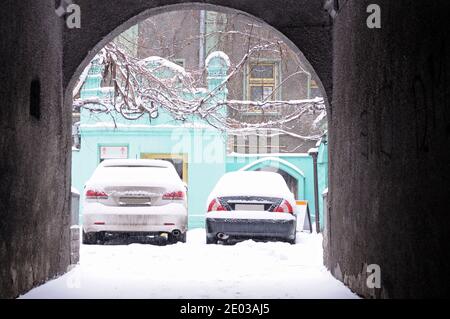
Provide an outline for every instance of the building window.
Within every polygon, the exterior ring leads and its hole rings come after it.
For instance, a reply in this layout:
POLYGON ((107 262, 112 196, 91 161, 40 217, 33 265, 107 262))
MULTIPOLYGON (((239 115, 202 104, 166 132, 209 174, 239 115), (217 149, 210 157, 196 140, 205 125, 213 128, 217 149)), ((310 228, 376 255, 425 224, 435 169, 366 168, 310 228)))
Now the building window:
MULTIPOLYGON (((260 101, 258 102, 275 100, 277 95, 275 91, 277 86, 277 76, 278 72, 277 68, 278 64, 274 62, 256 62, 254 63, 250 63, 248 67, 247 78, 247 99, 254 101, 260 101)), ((261 113, 262 109, 254 108, 248 110, 248 112, 255 113, 261 113)), ((273 112, 277 110, 266 110, 265 113, 269 112, 273 112)))
POLYGON ((100 155, 100 162, 101 162, 107 159, 127 159, 128 157, 128 146, 101 146, 99 147, 100 155))
POLYGON ((246 134, 234 135, 229 135, 229 144, 228 148, 230 152, 242 154, 257 154, 280 153, 284 151, 285 147, 280 145, 279 135, 271 135, 271 131, 267 130, 266 132, 262 131, 255 131, 254 134, 250 133, 246 134))
POLYGON ((250 97, 252 101, 259 101, 272 100, 273 86, 254 85, 250 85, 250 97))

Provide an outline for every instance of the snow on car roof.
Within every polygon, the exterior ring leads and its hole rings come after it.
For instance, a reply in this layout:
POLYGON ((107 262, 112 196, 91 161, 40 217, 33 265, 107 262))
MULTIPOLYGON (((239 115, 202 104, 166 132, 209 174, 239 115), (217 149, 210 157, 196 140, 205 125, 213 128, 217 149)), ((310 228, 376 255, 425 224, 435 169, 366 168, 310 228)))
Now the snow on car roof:
POLYGON ((91 187, 112 185, 117 186, 142 186, 157 185, 167 187, 175 186, 181 189, 182 185, 182 182, 174 167, 170 162, 162 160, 132 160, 126 159, 128 160, 106 160, 101 163, 94 172, 86 184, 91 187))
POLYGON ((169 167, 174 166, 168 161, 163 160, 143 159, 110 159, 108 160, 104 160, 100 165, 104 167, 121 167, 119 166, 125 167, 129 166, 144 167, 169 167))
POLYGON ((217 197, 232 196, 249 196, 270 197, 283 198, 293 200, 293 195, 290 191, 281 175, 275 172, 257 171, 238 171, 228 173, 222 176, 211 193, 208 199, 208 203, 213 199, 217 197))

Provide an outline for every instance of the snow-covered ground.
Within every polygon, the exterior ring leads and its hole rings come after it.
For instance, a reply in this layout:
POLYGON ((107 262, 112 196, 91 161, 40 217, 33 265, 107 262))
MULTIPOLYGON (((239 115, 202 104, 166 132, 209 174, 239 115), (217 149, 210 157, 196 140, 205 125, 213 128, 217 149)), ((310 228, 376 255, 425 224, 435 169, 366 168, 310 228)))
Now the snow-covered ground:
POLYGON ((134 244, 126 246, 81 246, 81 263, 67 274, 32 290, 20 298, 203 298, 252 298, 256 299, 273 298, 358 298, 348 288, 331 276, 322 263, 322 236, 315 234, 298 233, 297 245, 277 242, 269 243, 257 243, 253 241, 247 241, 231 246, 205 245, 205 229, 195 229, 188 232, 187 243, 179 243, 175 245, 161 246, 134 244))

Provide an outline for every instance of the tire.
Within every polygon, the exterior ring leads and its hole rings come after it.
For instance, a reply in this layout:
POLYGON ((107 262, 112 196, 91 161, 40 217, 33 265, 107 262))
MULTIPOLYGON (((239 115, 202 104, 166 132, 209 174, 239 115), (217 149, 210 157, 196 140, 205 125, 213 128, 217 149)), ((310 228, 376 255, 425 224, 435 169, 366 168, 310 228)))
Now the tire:
POLYGON ((293 238, 295 239, 289 239, 288 242, 289 244, 294 245, 296 244, 296 237, 293 238))
POLYGON ((86 245, 92 245, 99 244, 103 244, 103 240, 101 238, 100 234, 95 232, 87 233, 83 230, 82 237, 82 243, 86 245))
POLYGON ((216 240, 213 238, 211 238, 207 236, 206 239, 206 244, 217 244, 216 240))
POLYGON ((168 243, 173 244, 174 244, 178 242, 186 243, 186 233, 183 233, 178 237, 177 238, 173 236, 173 235, 169 233, 168 239, 168 243))
POLYGON ((96 233, 86 233, 83 229, 82 236, 82 243, 86 245, 91 245, 96 243, 96 233))

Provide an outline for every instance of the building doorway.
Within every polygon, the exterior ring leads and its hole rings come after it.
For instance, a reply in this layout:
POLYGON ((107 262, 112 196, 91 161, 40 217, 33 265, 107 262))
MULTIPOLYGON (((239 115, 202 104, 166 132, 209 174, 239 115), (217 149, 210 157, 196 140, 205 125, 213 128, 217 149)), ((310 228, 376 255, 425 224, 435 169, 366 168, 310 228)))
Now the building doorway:
POLYGON ((268 166, 257 169, 259 171, 265 171, 274 172, 280 174, 284 179, 289 189, 294 195, 296 200, 298 200, 298 188, 299 190, 298 184, 298 180, 294 177, 285 171, 281 169, 275 167, 269 166, 268 166))
POLYGON ((175 154, 165 153, 167 154, 161 153, 160 154, 154 153, 142 153, 141 155, 141 159, 146 159, 165 160, 171 162, 174 166, 181 179, 186 183, 188 182, 188 155, 186 154, 175 154))

